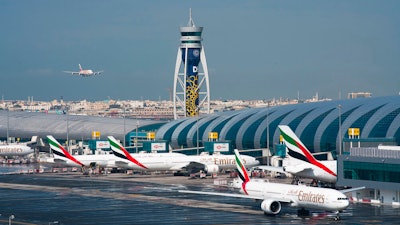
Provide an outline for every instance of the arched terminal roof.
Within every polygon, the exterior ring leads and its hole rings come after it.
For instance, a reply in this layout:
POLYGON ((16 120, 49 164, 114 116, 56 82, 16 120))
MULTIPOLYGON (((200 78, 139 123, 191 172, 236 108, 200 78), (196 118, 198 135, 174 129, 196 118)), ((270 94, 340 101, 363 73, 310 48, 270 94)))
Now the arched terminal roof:
POLYGON ((156 133, 156 138, 170 141, 172 148, 191 147, 196 147, 197 129, 199 133, 200 144, 208 140, 208 132, 218 132, 220 141, 232 141, 235 148, 244 149, 265 148, 267 144, 267 126, 269 131, 269 140, 270 148, 279 142, 279 134, 278 125, 289 125, 309 149, 315 152, 335 150, 341 140, 339 136, 339 119, 341 123, 341 129, 342 139, 346 137, 348 128, 360 128, 361 138, 382 138, 400 141, 400 96, 386 96, 382 97, 351 99, 306 103, 250 109, 235 111, 230 111, 208 115, 202 115, 198 118, 185 118, 164 124, 156 133))
POLYGON ((78 115, 56 114, 50 114, 34 112, 14 112, 0 111, 0 136, 3 140, 7 135, 7 126, 8 130, 9 136, 24 139, 29 139, 33 136, 38 136, 42 138, 46 137, 46 135, 52 135, 57 139, 66 139, 67 131, 69 139, 82 140, 91 139, 92 131, 99 131, 102 139, 106 139, 106 137, 110 135, 122 139, 125 134, 131 131, 135 131, 137 126, 139 130, 150 127, 157 129, 166 122, 164 121, 127 119, 119 118, 99 117, 78 115))

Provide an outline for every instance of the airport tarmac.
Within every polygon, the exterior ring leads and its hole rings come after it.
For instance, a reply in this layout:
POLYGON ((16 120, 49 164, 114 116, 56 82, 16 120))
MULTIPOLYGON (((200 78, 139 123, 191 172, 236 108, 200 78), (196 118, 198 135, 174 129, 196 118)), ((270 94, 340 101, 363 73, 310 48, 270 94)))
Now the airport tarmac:
MULTIPOLYGON (((0 224, 8 224, 8 217, 14 214, 13 224, 143 224, 284 224, 328 224, 332 223, 351 224, 396 224, 400 215, 400 209, 389 206, 376 206, 364 204, 353 204, 341 214, 342 221, 338 222, 333 220, 332 215, 324 212, 312 211, 312 216, 304 218, 297 217, 296 209, 290 208, 284 208, 278 216, 265 216, 260 209, 260 204, 252 200, 222 197, 218 196, 207 196, 177 193, 180 189, 210 191, 231 192, 229 188, 214 185, 215 179, 191 179, 187 177, 175 177, 170 174, 148 175, 134 175, 118 174, 87 176, 76 173, 44 173, 42 174, 26 174, 0 175, 0 224)), ((228 179, 228 175, 220 175, 218 179, 228 179)))

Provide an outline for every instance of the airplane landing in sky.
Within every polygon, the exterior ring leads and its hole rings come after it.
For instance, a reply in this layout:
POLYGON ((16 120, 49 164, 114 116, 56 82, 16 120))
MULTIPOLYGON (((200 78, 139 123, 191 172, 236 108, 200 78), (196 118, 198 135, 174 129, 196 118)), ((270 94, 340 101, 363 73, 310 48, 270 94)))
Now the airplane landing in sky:
POLYGON ((94 72, 94 71, 90 69, 86 70, 84 70, 80 64, 78 64, 79 66, 79 70, 78 72, 70 71, 64 71, 62 72, 69 73, 72 75, 78 75, 84 77, 88 77, 94 75, 99 75, 103 72, 105 71, 98 71, 94 72))

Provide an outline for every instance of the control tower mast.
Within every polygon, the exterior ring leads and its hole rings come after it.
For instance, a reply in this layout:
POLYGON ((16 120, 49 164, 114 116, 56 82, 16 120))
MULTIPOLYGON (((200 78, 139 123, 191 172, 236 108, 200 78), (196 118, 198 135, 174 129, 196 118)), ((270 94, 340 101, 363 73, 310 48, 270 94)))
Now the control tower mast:
POLYGON ((210 113, 210 96, 208 72, 204 48, 201 42, 202 40, 201 36, 203 27, 196 27, 192 18, 191 8, 190 11, 190 18, 187 27, 180 27, 181 40, 177 55, 174 77, 173 101, 174 107, 174 118, 177 119, 181 117, 193 117, 198 115, 201 108, 206 109, 207 113, 210 113))

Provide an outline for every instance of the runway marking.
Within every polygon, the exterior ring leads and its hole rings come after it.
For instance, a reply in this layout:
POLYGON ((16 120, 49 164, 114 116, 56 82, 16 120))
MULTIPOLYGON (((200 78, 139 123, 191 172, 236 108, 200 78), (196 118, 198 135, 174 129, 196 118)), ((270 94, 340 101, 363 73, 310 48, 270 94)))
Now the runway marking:
POLYGON ((229 204, 206 201, 190 199, 169 198, 157 196, 152 196, 140 194, 109 192, 102 191, 95 189, 88 190, 79 188, 71 188, 50 186, 32 185, 20 184, 0 183, 1 188, 24 190, 31 190, 51 192, 61 193, 66 194, 64 193, 74 194, 87 197, 95 197, 108 198, 122 200, 134 200, 152 202, 174 205, 185 207, 198 208, 231 212, 245 213, 247 214, 262 215, 262 210, 254 210, 247 206, 233 204, 229 204))

